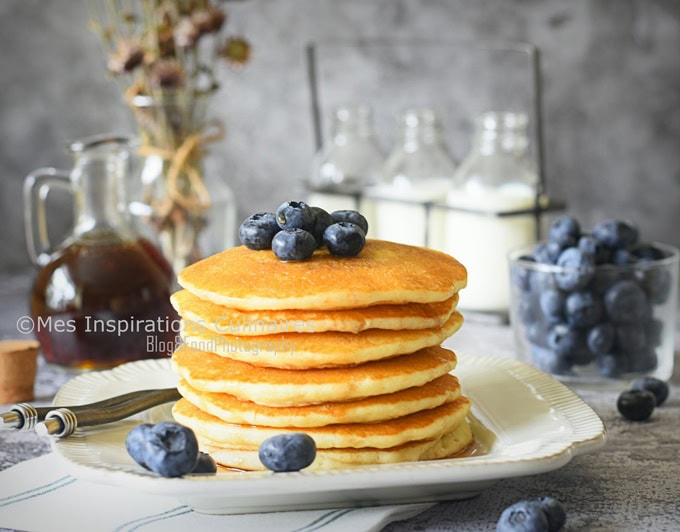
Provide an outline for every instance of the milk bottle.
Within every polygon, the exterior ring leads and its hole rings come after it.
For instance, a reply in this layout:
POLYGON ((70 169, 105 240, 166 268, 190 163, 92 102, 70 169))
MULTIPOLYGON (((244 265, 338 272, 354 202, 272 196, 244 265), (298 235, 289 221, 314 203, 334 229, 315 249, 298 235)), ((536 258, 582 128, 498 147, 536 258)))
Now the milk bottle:
POLYGON ((375 198, 376 232, 378 238, 418 246, 431 245, 435 228, 428 221, 428 211, 424 204, 444 202, 451 185, 456 166, 446 147, 443 130, 439 116, 432 108, 409 109, 401 115, 399 133, 395 147, 385 163, 382 182, 366 193, 370 197, 375 198))
POLYGON ((537 200, 538 177, 528 158, 528 119, 526 114, 507 112, 488 112, 479 117, 472 149, 455 174, 453 188, 448 192, 447 203, 451 209, 446 213, 445 250, 461 261, 468 270, 468 285, 461 294, 459 308, 484 312, 507 313, 509 306, 509 280, 506 254, 511 250, 536 241, 537 222, 534 210, 537 200), (522 214, 511 214, 518 211, 522 214))
POLYGON ((359 198, 359 193, 367 186, 373 185, 378 181, 384 161, 384 155, 377 141, 374 130, 372 110, 367 105, 338 105, 334 110, 331 136, 313 159, 310 183, 311 192, 308 197, 308 204, 318 206, 330 212, 335 210, 358 209, 368 218, 370 232, 373 225, 369 210, 359 198))

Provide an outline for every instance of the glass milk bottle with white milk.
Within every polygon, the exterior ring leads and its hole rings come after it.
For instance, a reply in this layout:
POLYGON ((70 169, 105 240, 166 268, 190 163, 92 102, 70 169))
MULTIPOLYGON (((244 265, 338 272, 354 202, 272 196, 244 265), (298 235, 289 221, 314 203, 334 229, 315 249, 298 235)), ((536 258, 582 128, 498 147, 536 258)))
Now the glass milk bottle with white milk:
POLYGON ((402 114, 397 141, 394 149, 385 163, 382 183, 372 189, 369 195, 375 196, 376 232, 377 238, 412 245, 438 247, 431 244, 440 239, 438 228, 428 222, 429 212, 425 205, 444 202, 451 187, 456 165, 447 148, 443 130, 439 116, 432 108, 410 109, 402 114))
MULTIPOLYGON (((366 210, 362 204, 358 204, 358 194, 366 187, 374 184, 378 181, 385 158, 376 138, 371 107, 364 105, 344 105, 334 108, 331 136, 313 159, 310 183, 311 192, 308 197, 308 204, 322 208, 329 211, 352 209, 366 210)), ((370 216, 367 217, 371 227, 370 216)))
POLYGON ((455 175, 453 187, 448 194, 448 209, 445 231, 446 251, 462 262, 468 270, 468 285, 462 294, 459 306, 465 310, 506 314, 509 307, 509 283, 507 271, 507 254, 510 250, 535 242, 537 232, 535 209, 537 198, 538 177, 528 156, 528 119, 526 114, 509 112, 486 112, 477 119, 476 130, 471 151, 461 164, 455 175))

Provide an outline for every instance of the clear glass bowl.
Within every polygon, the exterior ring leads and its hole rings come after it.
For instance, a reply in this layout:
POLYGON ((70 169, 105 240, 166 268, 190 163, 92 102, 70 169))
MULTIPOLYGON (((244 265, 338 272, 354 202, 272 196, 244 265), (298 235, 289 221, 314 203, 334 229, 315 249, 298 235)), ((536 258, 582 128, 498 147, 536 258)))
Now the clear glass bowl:
POLYGON ((678 294, 678 268, 680 253, 678 249, 664 244, 654 243, 654 247, 662 252, 663 258, 624 266, 602 265, 592 267, 570 268, 536 263, 529 259, 534 246, 510 252, 509 259, 511 286, 511 300, 510 319, 514 334, 518 358, 554 376, 565 383, 588 386, 624 386, 637 376, 648 375, 668 381, 673 372, 675 323, 678 294))

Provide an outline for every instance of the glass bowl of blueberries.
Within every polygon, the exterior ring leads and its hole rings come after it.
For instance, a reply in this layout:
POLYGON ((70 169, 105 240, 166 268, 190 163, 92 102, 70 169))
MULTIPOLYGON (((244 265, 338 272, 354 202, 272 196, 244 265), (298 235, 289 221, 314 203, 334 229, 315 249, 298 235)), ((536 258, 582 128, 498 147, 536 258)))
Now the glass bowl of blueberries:
POLYGON ((651 376, 667 381, 673 373, 675 318, 678 295, 679 250, 659 242, 641 242, 637 226, 630 221, 610 219, 597 224, 588 232, 583 231, 576 218, 564 215, 554 220, 549 227, 547 240, 530 247, 514 251, 509 256, 511 283, 511 302, 510 317, 519 358, 567 383, 599 386, 622 385, 639 376, 651 376))

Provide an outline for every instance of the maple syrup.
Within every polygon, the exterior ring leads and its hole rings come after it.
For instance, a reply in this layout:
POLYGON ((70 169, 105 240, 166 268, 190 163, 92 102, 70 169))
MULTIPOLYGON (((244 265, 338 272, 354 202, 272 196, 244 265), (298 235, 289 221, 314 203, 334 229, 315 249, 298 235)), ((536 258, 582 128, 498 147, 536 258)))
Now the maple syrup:
POLYGON ((78 369, 98 369, 111 367, 127 361, 164 357, 172 353, 179 328, 178 317, 170 303, 169 298, 174 276, 170 265, 150 242, 138 236, 127 223, 123 185, 128 167, 129 149, 127 139, 99 137, 72 144, 72 150, 76 156, 74 169, 67 177, 49 169, 38 170, 27 177, 25 186, 27 217, 27 241, 31 257, 40 267, 31 291, 30 300, 34 330, 47 362, 78 369), (73 192, 76 221, 72 236, 56 247, 49 242, 44 201, 50 186, 69 188, 73 192), (38 235, 39 247, 34 232, 38 235))

